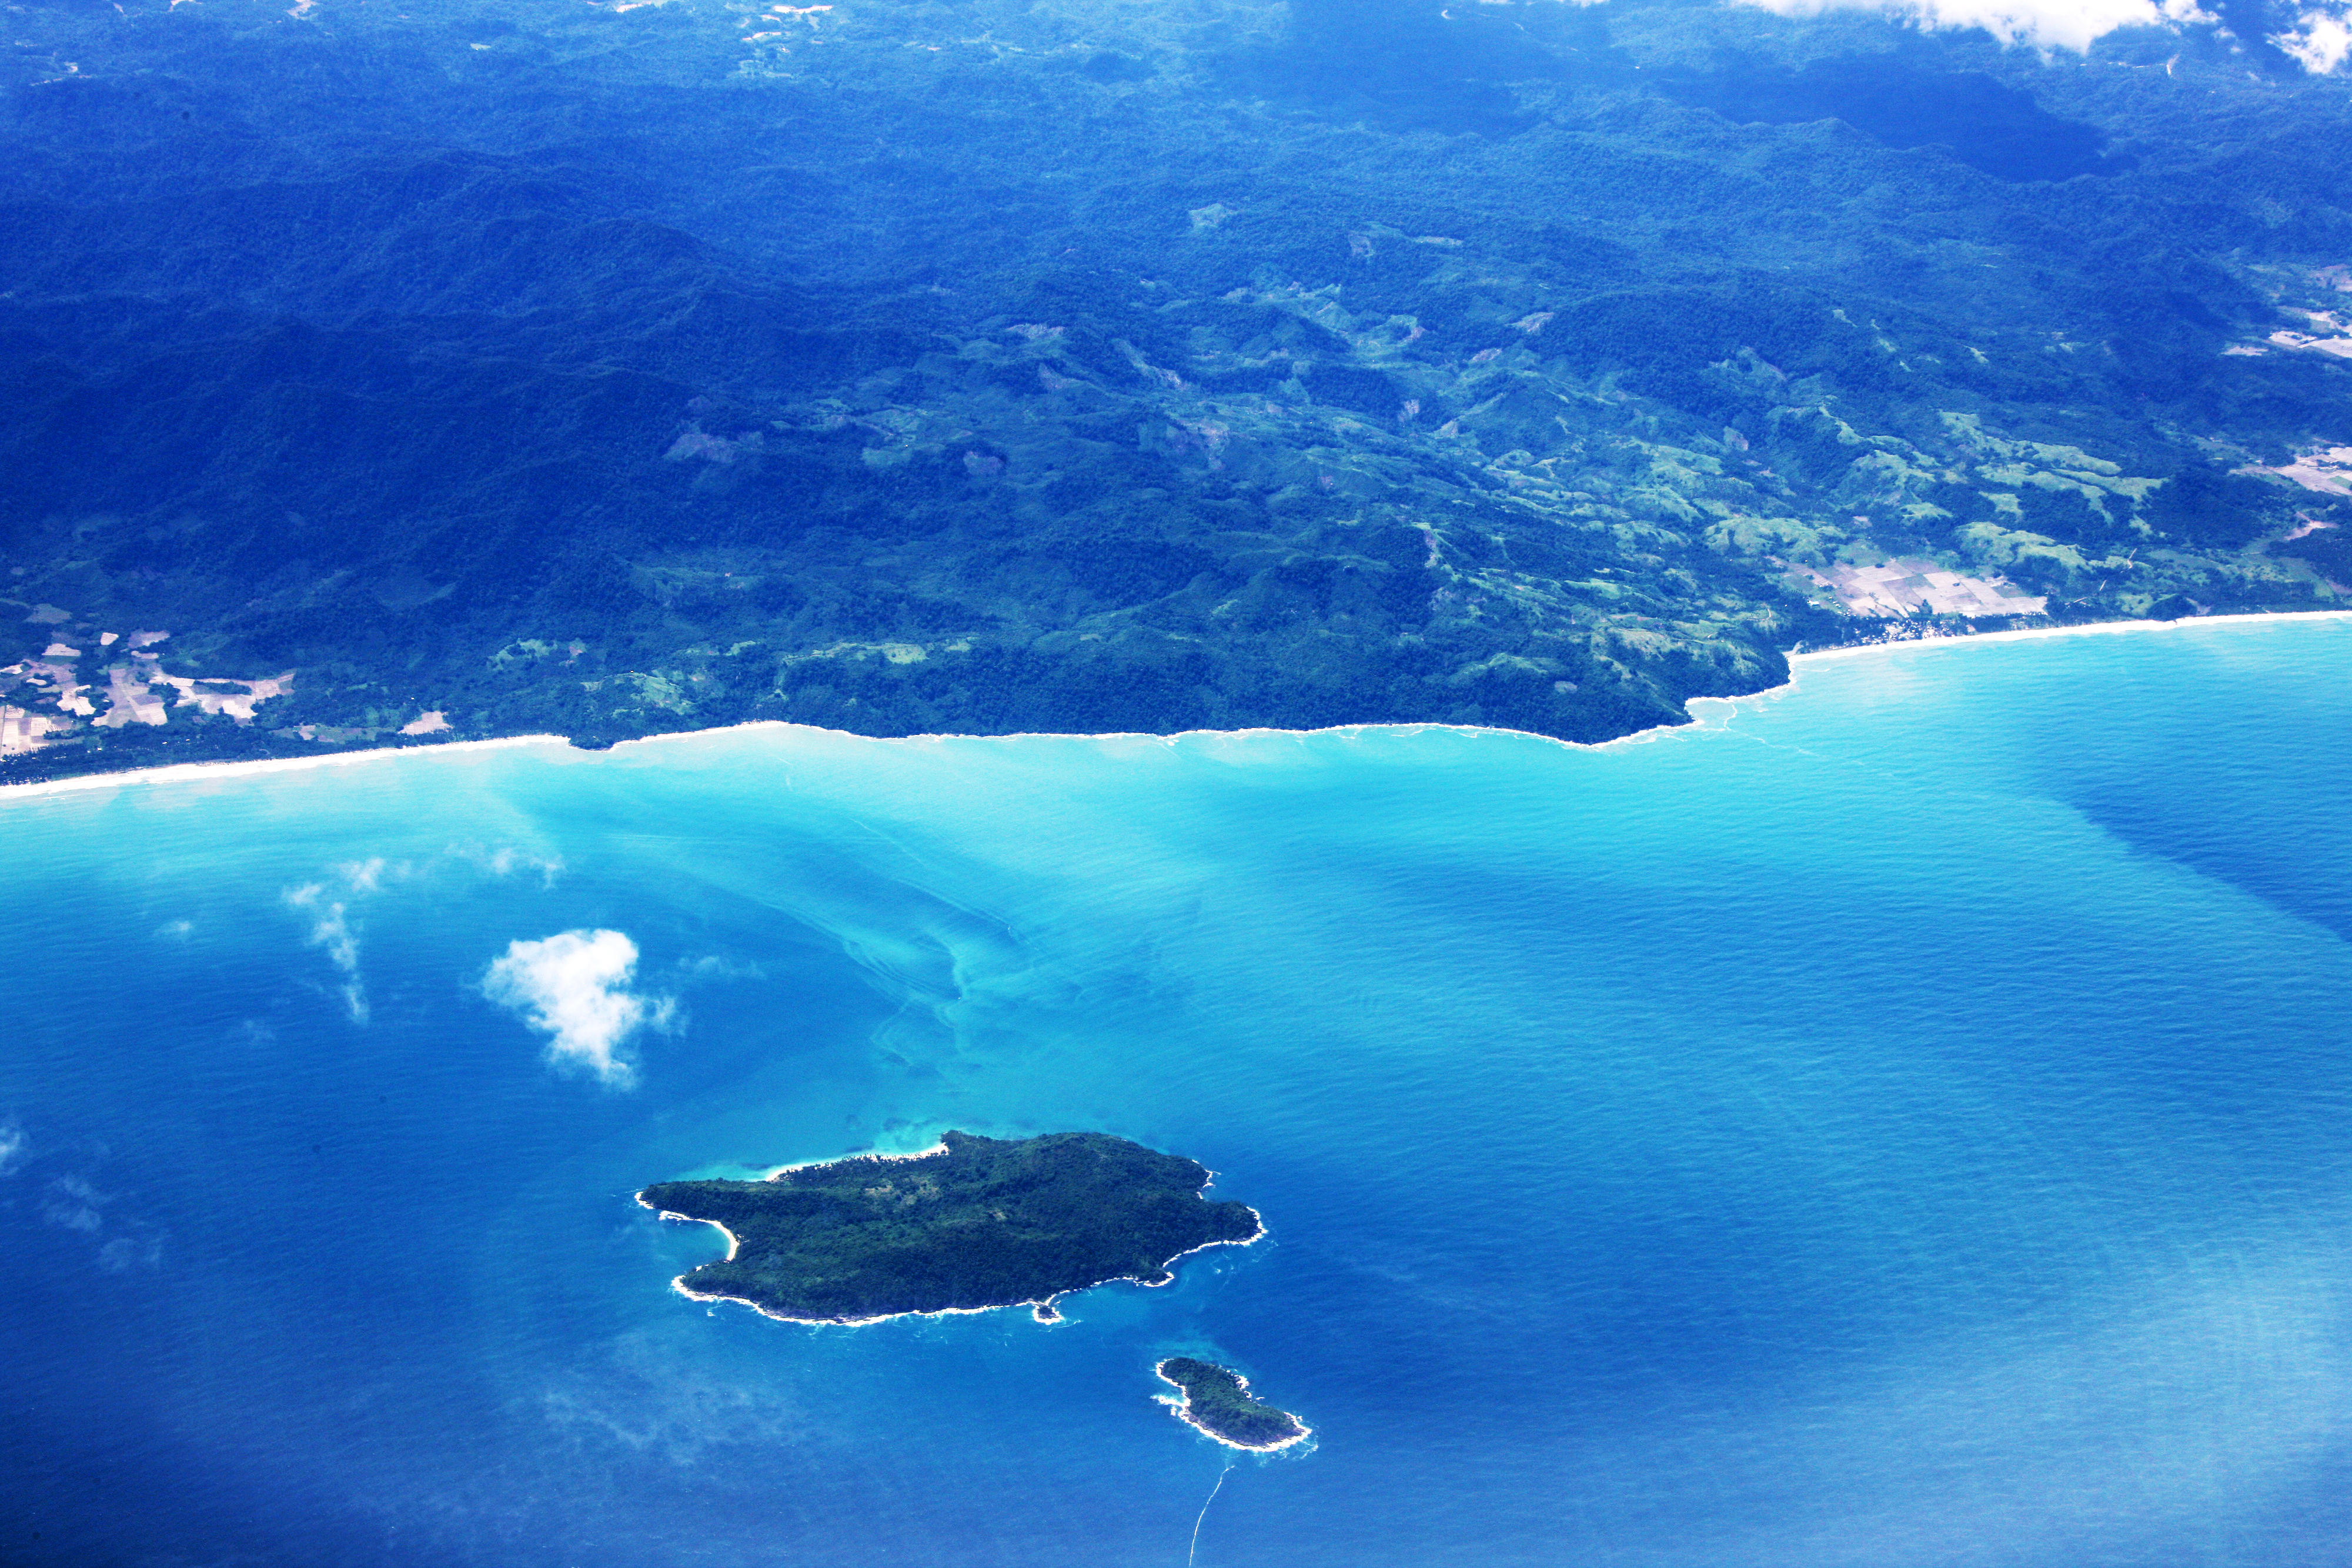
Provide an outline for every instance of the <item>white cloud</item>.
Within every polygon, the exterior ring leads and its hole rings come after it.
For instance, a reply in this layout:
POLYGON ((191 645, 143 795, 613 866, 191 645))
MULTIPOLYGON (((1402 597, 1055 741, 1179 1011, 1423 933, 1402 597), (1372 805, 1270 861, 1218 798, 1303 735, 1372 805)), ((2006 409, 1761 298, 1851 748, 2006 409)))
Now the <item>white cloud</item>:
POLYGON ((151 1235, 119 1237, 102 1244, 97 1258, 100 1267, 110 1272, 120 1273, 141 1268, 154 1269, 161 1262, 162 1237, 151 1235))
MULTIPOLYGON (((97 1262, 106 1271, 118 1273, 160 1266, 164 1234, 135 1215, 110 1214, 107 1208, 122 1195, 100 1191, 85 1174, 67 1174, 51 1178, 43 1188, 39 1212, 49 1224, 95 1239, 107 1235, 97 1249, 97 1262)), ((0 1139, 14 1134, 22 1148, 22 1132, 12 1123, 0 1130, 0 1139)), ((91 1149, 101 1160, 106 1156, 102 1144, 91 1149)))
POLYGON ((1878 9, 1904 16, 1922 26, 1958 29, 1982 27, 2007 43, 2085 51, 2097 37, 2126 26, 2173 25, 2213 21, 2193 0, 1747 0, 1786 16, 1813 16, 1833 9, 1878 9))
POLYGON ((2352 53, 2352 11, 2315 7, 2300 13, 2295 31, 2273 37, 2271 41, 2303 64, 2306 70, 2317 75, 2336 71, 2352 53))
POLYGON ((53 1224, 93 1234, 102 1227, 101 1206, 110 1200, 110 1196, 97 1192, 86 1179, 79 1176, 67 1176, 53 1179, 49 1186, 50 1197, 43 1207, 44 1217, 53 1224))
POLYGON ((26 1157, 30 1146, 29 1139, 21 1124, 13 1119, 0 1125, 0 1175, 6 1175, 26 1157))
POLYGON ((647 998, 629 991, 638 956, 637 946, 622 932, 602 929, 568 931, 539 941, 513 941, 504 956, 490 964, 481 986, 488 998, 521 1014, 530 1025, 549 1034, 548 1058, 560 1067, 584 1068, 610 1086, 626 1087, 635 1070, 623 1051, 627 1040, 641 1028, 667 1029, 676 1004, 668 998, 647 998))
POLYGON ((676 966, 680 972, 694 980, 759 979, 766 977, 762 969, 757 963, 743 962, 719 956, 704 956, 692 958, 681 957, 676 966))
MULTIPOLYGON (((340 992, 352 1022, 366 1025, 372 1013, 361 967, 360 924, 353 914, 373 897, 397 897, 402 890, 425 886, 457 864, 470 868, 474 873, 504 879, 520 873, 534 873, 551 887, 563 868, 562 860, 506 847, 489 851, 477 845, 458 845, 416 862, 373 856, 332 864, 321 880, 285 889, 284 903, 309 915, 310 923, 304 943, 322 950, 343 977, 340 992)), ((185 939, 193 927, 185 921, 164 925, 158 935, 185 939)))
POLYGON ((520 871, 539 873, 544 886, 551 887, 565 867, 561 856, 537 854, 508 846, 491 850, 478 844, 454 846, 446 852, 451 857, 467 862, 488 875, 502 879, 520 871))
POLYGON ((341 901, 328 899, 323 883, 310 883, 286 891, 284 897, 289 905, 310 912, 313 922, 305 945, 323 948, 331 960, 346 977, 341 992, 351 1017, 356 1024, 368 1022, 369 1009, 364 988, 359 977, 357 937, 346 915, 346 906, 341 901))

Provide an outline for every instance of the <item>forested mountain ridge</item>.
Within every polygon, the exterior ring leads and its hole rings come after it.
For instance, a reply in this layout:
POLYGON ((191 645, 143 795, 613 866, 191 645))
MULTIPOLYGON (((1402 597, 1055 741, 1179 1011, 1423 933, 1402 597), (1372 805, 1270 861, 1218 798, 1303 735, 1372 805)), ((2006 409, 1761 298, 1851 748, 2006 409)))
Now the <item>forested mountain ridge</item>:
POLYGON ((1963 581, 1944 626, 2337 606, 2350 586, 2352 176, 2339 158, 2352 93, 2211 30, 2113 33, 2084 58, 1842 14, 1810 22, 1694 5, 1189 4, 405 5, 126 4, 12 11, 0 192, 0 526, 8 777, 433 737, 555 730, 589 742, 763 717, 883 734, 1442 721, 1597 739, 1680 718, 1683 699, 1774 684, 1789 647, 1927 629, 1906 598, 1915 565, 1963 581))

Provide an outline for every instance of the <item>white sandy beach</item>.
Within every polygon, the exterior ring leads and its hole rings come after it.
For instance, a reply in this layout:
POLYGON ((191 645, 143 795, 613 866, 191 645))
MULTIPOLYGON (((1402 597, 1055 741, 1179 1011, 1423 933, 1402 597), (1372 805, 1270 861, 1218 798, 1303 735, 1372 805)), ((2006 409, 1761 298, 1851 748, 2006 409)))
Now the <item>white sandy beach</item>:
POLYGON ((127 785, 207 781, 240 776, 284 772, 372 762, 430 751, 435 753, 535 747, 570 748, 570 740, 558 735, 534 735, 451 742, 430 747, 382 747, 302 757, 177 764, 158 768, 78 776, 67 779, 0 786, 0 802, 127 785))

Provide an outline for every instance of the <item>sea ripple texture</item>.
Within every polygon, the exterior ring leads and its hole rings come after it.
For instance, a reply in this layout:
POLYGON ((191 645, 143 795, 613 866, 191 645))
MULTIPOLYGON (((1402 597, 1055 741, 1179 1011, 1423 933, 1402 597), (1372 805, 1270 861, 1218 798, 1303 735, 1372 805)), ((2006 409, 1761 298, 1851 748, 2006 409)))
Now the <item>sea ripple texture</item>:
POLYGON ((1698 708, 1695 726, 1594 750, 1454 729, 877 741, 775 726, 582 751, 531 744, 79 788, 1 799, 0 1562, 48 1565, 1150 1564, 1652 1568, 2322 1564, 2352 1562, 2352 620, 1916 645, 1804 664, 1793 689, 1698 708), (669 1281, 722 1244, 633 1202, 647 1182, 926 1145, 946 1127, 1001 1135, 1096 1128, 1198 1158, 1269 1224, 1265 1241, 1186 1259, 1172 1287, 1108 1286, 1066 1300, 1063 1323, 1014 1312, 815 1328, 680 1298, 669 1281), (1171 1353, 1221 1360, 1315 1429, 1296 1450, 1239 1457, 1170 1417, 1151 1366, 1171 1353))

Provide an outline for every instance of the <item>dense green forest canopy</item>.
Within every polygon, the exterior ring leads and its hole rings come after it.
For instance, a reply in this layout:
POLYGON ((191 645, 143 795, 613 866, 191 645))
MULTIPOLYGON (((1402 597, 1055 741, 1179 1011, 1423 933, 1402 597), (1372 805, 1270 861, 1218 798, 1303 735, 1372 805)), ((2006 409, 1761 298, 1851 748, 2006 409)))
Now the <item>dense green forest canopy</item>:
POLYGON ((1258 1215, 1244 1204, 1202 1197, 1211 1174, 1195 1162, 1103 1134, 1054 1134, 1022 1139, 996 1139, 949 1131, 936 1152, 916 1156, 864 1156, 786 1170, 762 1181, 704 1180, 656 1184, 639 1194, 640 1202, 665 1214, 718 1224, 734 1239, 727 1257, 693 1270, 677 1282, 691 1294, 742 1301, 778 1319, 866 1322, 891 1316, 1033 1304, 1041 1317, 1051 1317, 1053 1297, 1120 1279, 1165 1284, 1171 1261, 1205 1246, 1249 1243, 1263 1232, 1258 1215))
POLYGON ((2074 54, 1845 11, 1807 20, 1679 0, 1440 5, 1422 0, 840 0, 823 5, 526 0, 76 0, 13 8, 0 108, 1 776, 544 730, 589 742, 768 717, 879 735, 1436 721, 1598 739, 1681 718, 1684 699, 1776 683, 1789 648, 1974 625, 2337 607, 2352 589, 2352 80, 2307 71, 2252 26, 2122 29, 2074 54), (1911 601, 1925 568, 1986 587, 1911 601), (1853 585, 1895 561, 1878 601, 1853 585))

